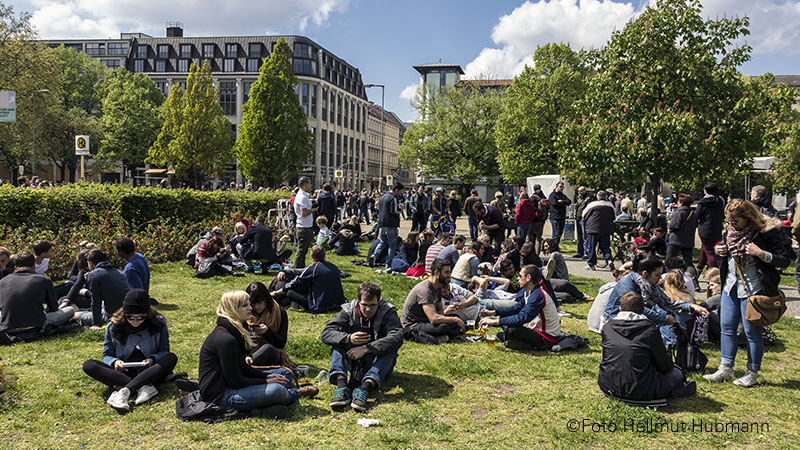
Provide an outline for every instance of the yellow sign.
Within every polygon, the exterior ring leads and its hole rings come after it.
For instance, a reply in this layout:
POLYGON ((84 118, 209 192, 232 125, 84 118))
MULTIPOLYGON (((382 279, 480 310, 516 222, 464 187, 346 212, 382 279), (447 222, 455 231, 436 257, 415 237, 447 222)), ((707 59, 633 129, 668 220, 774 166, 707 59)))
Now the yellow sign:
POLYGON ((391 175, 387 175, 386 178, 387 184, 390 185, 393 183, 393 176, 391 175))
POLYGON ((79 136, 75 136, 75 154, 78 156, 86 156, 90 155, 89 146, 89 136, 81 135, 77 135, 79 136))
POLYGON ((338 178, 342 178, 344 174, 343 170, 339 170, 341 169, 335 171, 335 177, 338 178))

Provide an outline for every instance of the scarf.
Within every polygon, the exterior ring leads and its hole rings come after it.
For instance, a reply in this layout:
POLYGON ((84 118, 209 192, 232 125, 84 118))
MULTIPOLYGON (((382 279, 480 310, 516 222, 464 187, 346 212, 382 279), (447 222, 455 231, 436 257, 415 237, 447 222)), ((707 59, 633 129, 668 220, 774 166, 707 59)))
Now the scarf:
POLYGON ((632 274, 638 286, 639 286, 645 307, 651 308, 656 305, 668 312, 675 313, 674 303, 660 287, 652 284, 639 274, 634 271, 632 274))
POLYGON ((753 241, 758 232, 759 231, 752 230, 749 226, 741 230, 737 230, 731 227, 726 236, 726 245, 731 256, 738 257, 746 256, 746 251, 747 245, 753 241))

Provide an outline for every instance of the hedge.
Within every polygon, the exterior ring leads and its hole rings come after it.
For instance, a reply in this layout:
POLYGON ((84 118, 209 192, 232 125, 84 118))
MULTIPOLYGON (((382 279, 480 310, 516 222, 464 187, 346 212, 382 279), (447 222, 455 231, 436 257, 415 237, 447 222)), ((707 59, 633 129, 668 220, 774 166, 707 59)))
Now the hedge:
POLYGON ((83 184, 37 190, 0 186, 0 244, 13 252, 29 250, 35 240, 46 239, 56 243, 48 274, 55 279, 63 278, 68 274, 78 249, 78 242, 85 239, 96 243, 112 257, 112 262, 119 267, 123 267, 113 248, 113 239, 120 236, 129 236, 137 242, 138 249, 153 263, 182 260, 187 250, 197 241, 199 234, 219 225, 229 232, 236 221, 243 217, 253 220, 257 215, 264 215, 277 204, 277 200, 287 196, 287 192, 267 192, 225 191, 206 192, 183 189, 170 190, 155 188, 83 184))

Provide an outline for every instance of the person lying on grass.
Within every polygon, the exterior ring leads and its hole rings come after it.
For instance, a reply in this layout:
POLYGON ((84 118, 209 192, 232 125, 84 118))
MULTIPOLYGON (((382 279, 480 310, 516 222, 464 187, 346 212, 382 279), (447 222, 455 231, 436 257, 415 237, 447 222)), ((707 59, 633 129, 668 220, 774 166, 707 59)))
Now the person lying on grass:
POLYGON ((359 285, 356 299, 343 305, 337 316, 326 324, 321 335, 322 341, 332 347, 329 382, 337 387, 330 403, 331 408, 349 406, 358 411, 366 411, 368 395, 375 391, 394 368, 397 358, 397 353, 403 342, 403 330, 395 307, 382 299, 380 287, 370 281, 359 285), (351 381, 346 380, 349 371, 351 381))
POLYGON ((114 313, 109 322, 105 332, 102 362, 91 358, 83 363, 83 371, 92 378, 111 387, 122 386, 108 397, 107 403, 122 414, 130 410, 129 402, 131 393, 137 392, 134 404, 138 406, 152 399, 158 392, 154 385, 161 381, 172 372, 177 363, 177 356, 170 352, 169 334, 165 318, 151 307, 149 294, 144 289, 134 289, 126 292, 121 308, 114 313))

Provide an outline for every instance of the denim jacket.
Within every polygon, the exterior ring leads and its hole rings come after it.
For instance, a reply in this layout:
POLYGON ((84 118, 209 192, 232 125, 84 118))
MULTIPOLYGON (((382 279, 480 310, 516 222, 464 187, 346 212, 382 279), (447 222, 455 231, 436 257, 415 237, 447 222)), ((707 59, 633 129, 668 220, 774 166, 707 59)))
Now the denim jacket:
POLYGON ((144 355, 148 358, 152 358, 156 361, 170 353, 169 335, 166 323, 162 316, 157 316, 154 320, 161 321, 162 327, 160 331, 154 334, 146 329, 138 333, 128 335, 124 344, 112 336, 114 326, 113 322, 109 322, 105 333, 103 355, 103 363, 113 366, 116 360, 126 361, 138 346, 144 355))
MULTIPOLYGON (((629 273, 620 279, 614 288, 610 296, 604 312, 604 317, 608 320, 615 318, 620 311, 620 304, 619 300, 622 294, 631 291, 641 294, 641 290, 638 284, 634 278, 634 273, 629 273)), ((661 305, 655 304, 651 306, 646 306, 644 315, 658 325, 664 325, 667 318, 668 313, 676 314, 681 313, 686 313, 690 311, 690 304, 683 302, 673 302, 672 304, 666 305, 661 305)))

